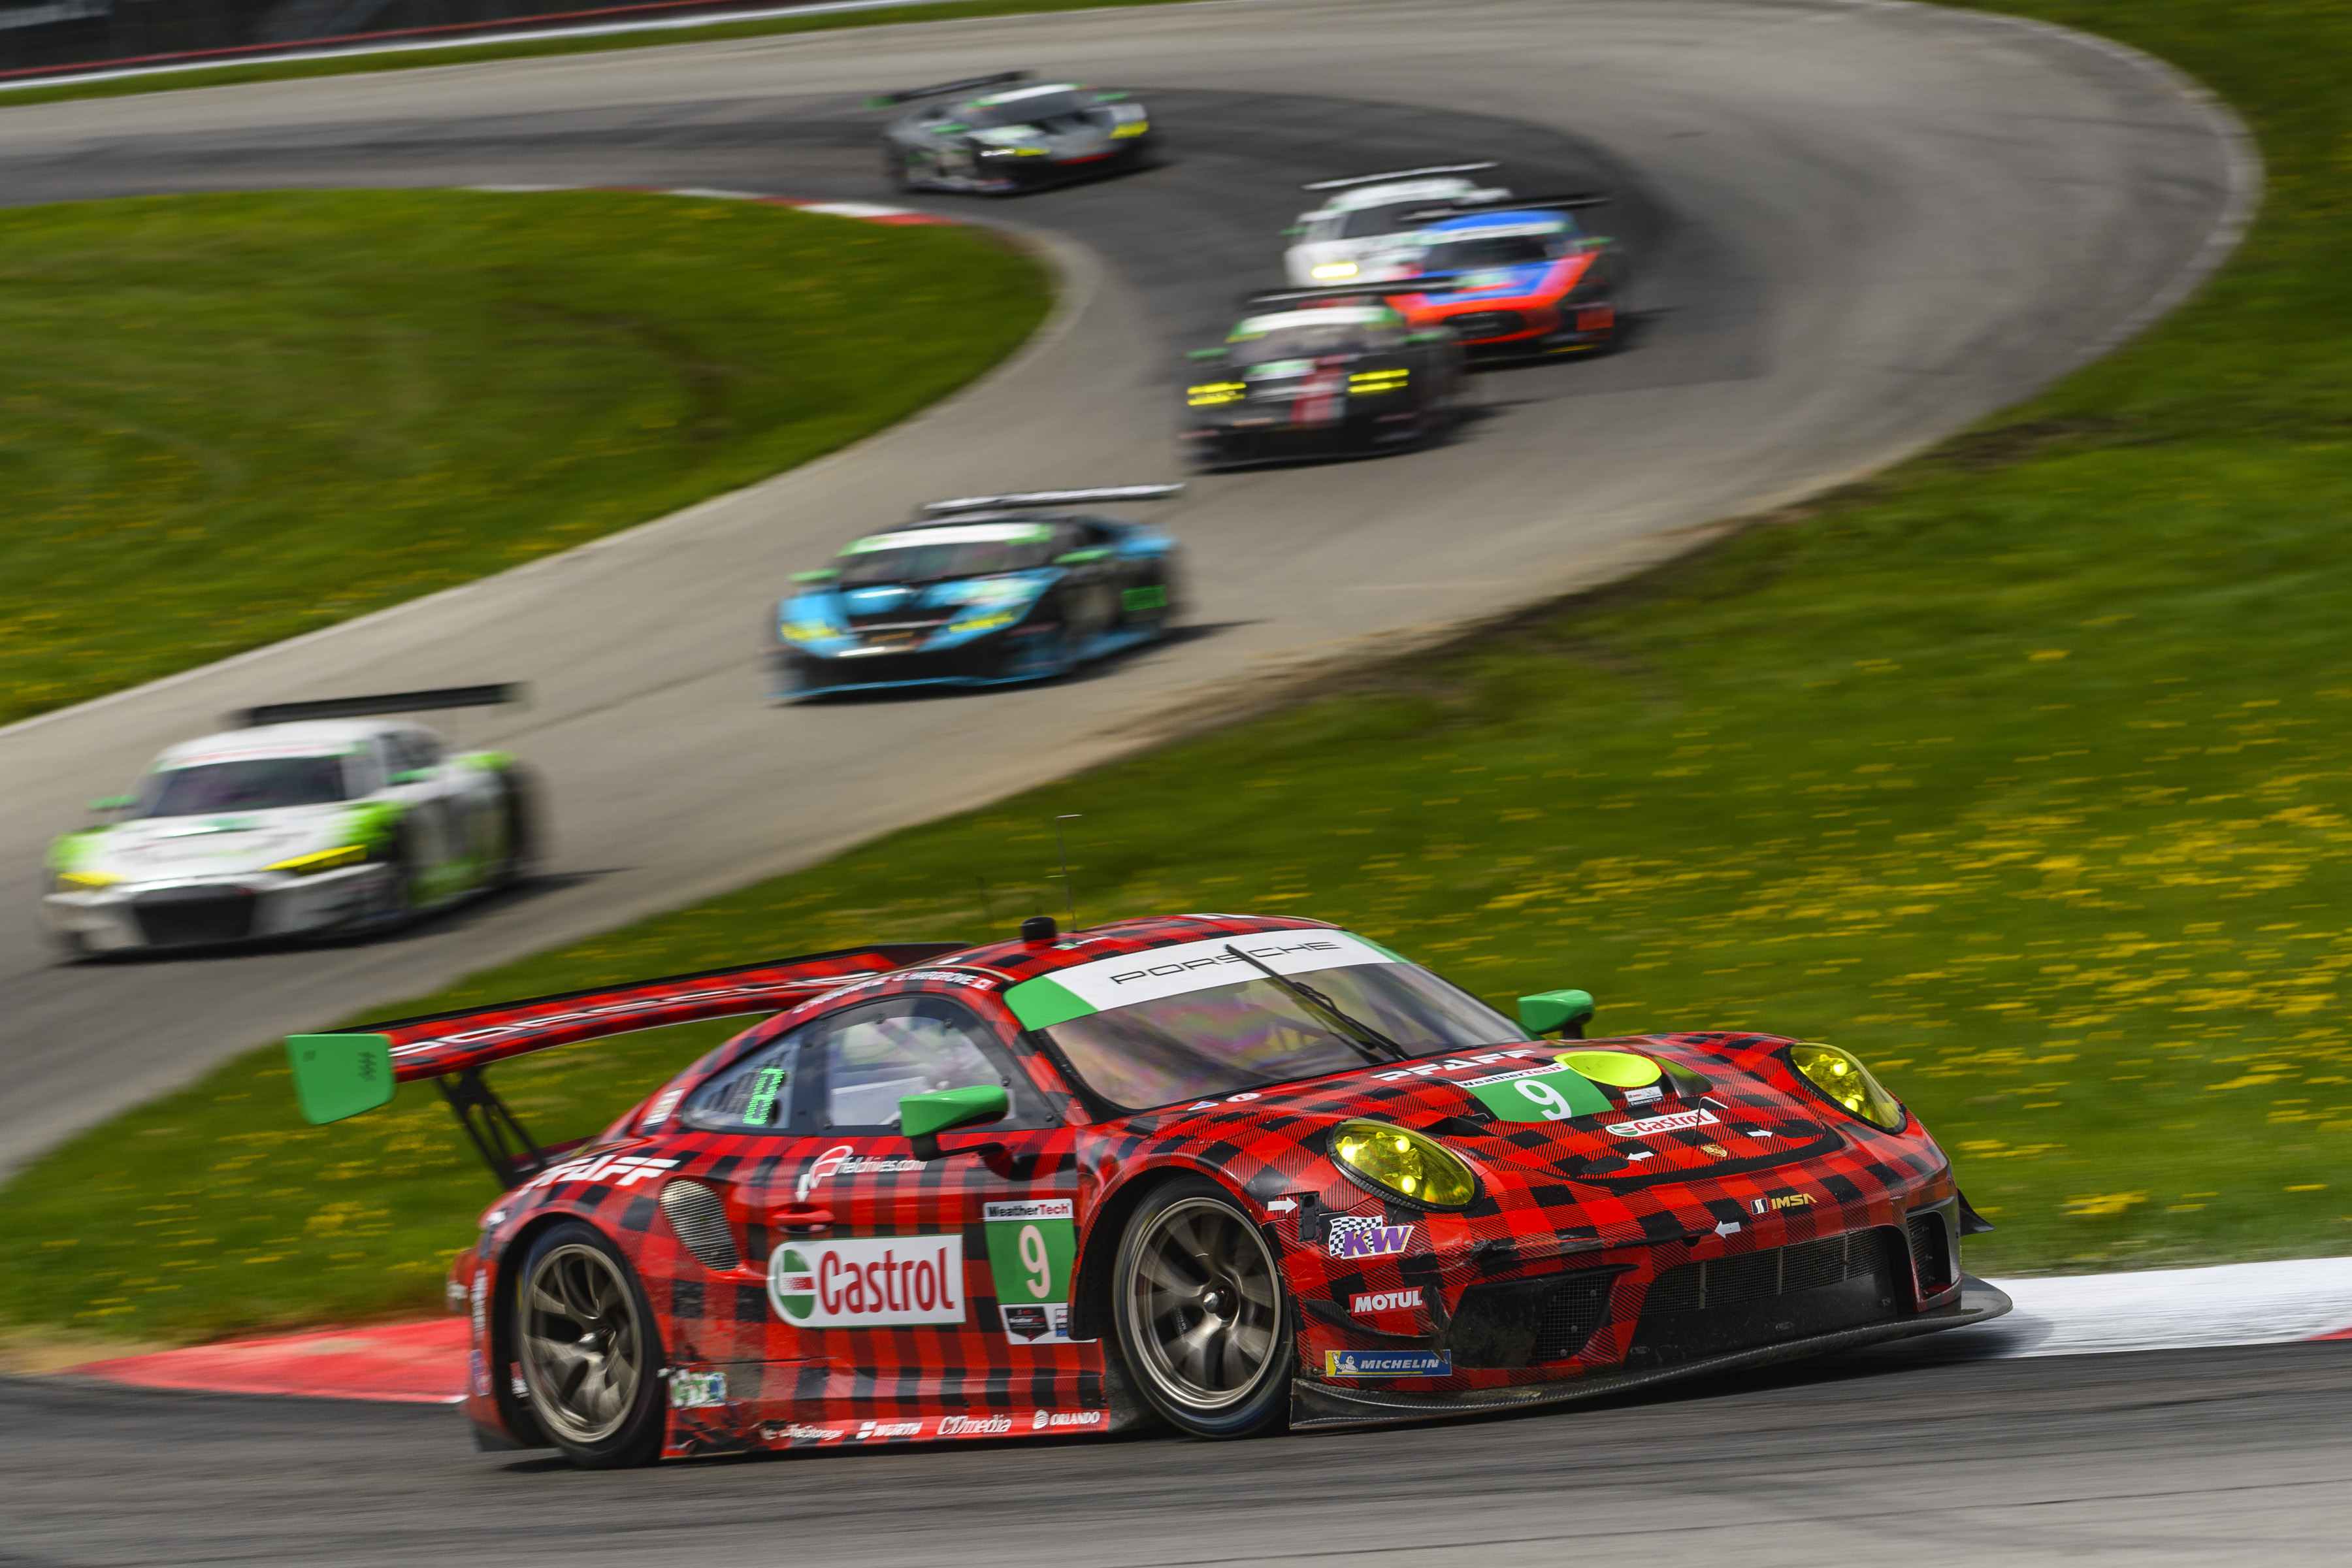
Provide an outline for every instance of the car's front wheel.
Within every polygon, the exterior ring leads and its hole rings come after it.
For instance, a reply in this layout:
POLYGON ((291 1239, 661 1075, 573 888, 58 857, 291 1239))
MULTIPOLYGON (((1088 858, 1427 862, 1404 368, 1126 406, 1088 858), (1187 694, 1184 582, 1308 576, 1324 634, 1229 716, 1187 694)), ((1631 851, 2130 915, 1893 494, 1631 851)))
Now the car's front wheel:
POLYGON ((531 1414, 551 1440, 576 1465, 595 1469, 647 1464, 659 1456, 666 1409, 657 1374, 663 1355, 649 1304, 627 1261, 604 1234, 582 1221, 565 1221, 536 1236, 524 1257, 513 1300, 511 1339, 531 1414))
POLYGON ((1281 1275, 1273 1249, 1255 1223, 1224 1188, 1202 1177, 1184 1177, 1156 1189, 1145 1198, 1125 1229, 1114 1270, 1112 1309, 1119 1348, 1136 1384, 1159 1414, 1183 1432, 1202 1437, 1240 1437, 1278 1426, 1286 1415, 1294 1346, 1281 1275))

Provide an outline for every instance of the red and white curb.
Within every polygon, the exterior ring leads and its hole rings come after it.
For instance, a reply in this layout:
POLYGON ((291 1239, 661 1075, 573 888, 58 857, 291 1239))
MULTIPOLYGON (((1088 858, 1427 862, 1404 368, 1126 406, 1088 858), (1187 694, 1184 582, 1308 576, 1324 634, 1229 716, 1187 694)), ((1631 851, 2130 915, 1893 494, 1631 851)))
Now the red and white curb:
POLYGON ((2352 1339, 2352 1258, 2334 1258, 2098 1275, 2033 1277, 1992 1281, 2011 1296, 2015 1310, 2003 1318, 1952 1334, 1950 1351, 2000 1358, 2109 1353, 2352 1339))
POLYGON ((709 188, 660 188, 625 186, 521 184, 486 184, 460 187, 467 190, 492 194, 533 194, 574 191, 611 191, 703 199, 736 201, 785 207, 804 212, 896 226, 956 225, 959 220, 898 206, 858 201, 812 201, 757 193, 709 188))
MULTIPOLYGON (((2017 1302, 2014 1312, 1992 1322, 1906 1343, 1935 1347, 1936 1353, 1990 1360, 2352 1339, 2352 1257, 2108 1275, 2026 1278, 1995 1281, 2017 1302)), ((469 1326, 462 1317, 422 1321, 227 1342, 77 1366, 72 1373, 142 1387, 428 1404, 455 1404, 464 1396, 469 1326)))

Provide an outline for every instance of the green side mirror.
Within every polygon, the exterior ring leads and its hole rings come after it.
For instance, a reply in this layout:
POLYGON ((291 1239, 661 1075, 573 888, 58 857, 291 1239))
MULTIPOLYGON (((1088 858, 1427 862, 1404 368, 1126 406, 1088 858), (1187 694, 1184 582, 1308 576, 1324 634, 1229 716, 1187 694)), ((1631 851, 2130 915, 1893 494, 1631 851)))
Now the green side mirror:
POLYGON ((1109 558, 1113 552, 1107 547, 1093 547, 1067 552, 1056 558, 1054 563, 1060 566, 1072 566, 1088 564, 1109 558))
POLYGON ((396 772, 390 776, 390 783, 396 785, 415 784, 428 780, 434 775, 434 770, 429 768, 416 768, 396 772))
POLYGON ((93 812, 110 812, 128 808, 135 803, 135 796, 126 795, 95 798, 89 803, 88 809, 93 812))
POLYGON ((1221 359, 1223 355, 1224 350, 1221 348, 1205 348, 1187 352, 1185 356, 1188 360, 1200 361, 1221 359))
POLYGON ((1285 228, 1279 232, 1282 237, 1297 237, 1304 235, 1306 231, 1304 227, 1299 226, 1293 226, 1285 228))
POLYGON ((838 579, 840 574, 835 569, 821 569, 793 574, 789 580, 797 584, 821 584, 833 582, 838 579))
POLYGON ((1532 1038, 1557 1032, 1570 1038, 1584 1038, 1584 1025, 1595 1015, 1595 1003, 1590 994, 1582 990, 1568 989, 1521 996, 1518 1000, 1518 1017, 1521 1026, 1532 1038))
POLYGON ((389 1102, 397 1086, 391 1059, 389 1037, 369 1033, 289 1036, 286 1043, 298 1100, 307 1121, 322 1124, 357 1115, 389 1102))
POLYGON ((997 1084, 937 1091, 904 1098, 898 1102, 900 1131, 910 1139, 926 1139, 950 1129, 1002 1119, 1011 1109, 1007 1089, 997 1084))

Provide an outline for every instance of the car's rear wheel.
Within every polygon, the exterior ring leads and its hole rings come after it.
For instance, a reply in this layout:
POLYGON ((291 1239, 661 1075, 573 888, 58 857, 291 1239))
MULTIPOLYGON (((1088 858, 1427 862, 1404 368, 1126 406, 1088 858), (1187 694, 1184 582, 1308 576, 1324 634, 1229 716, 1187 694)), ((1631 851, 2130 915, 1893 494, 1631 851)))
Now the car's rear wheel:
POLYGON ((650 1307, 627 1261, 603 1234, 582 1221, 566 1221, 539 1234, 524 1257, 514 1298, 512 1342, 532 1415, 545 1433, 573 1463, 587 1468, 624 1468, 648 1463, 658 1456, 664 1427, 664 1404, 657 1378, 663 1357, 650 1307))
POLYGON ((1185 1177, 1152 1191, 1138 1208, 1122 1237, 1113 1277, 1113 1312, 1119 1348, 1138 1387, 1164 1419, 1190 1435, 1212 1438, 1242 1437, 1278 1425, 1286 1418, 1294 1347, 1281 1274, 1273 1248, 1250 1216, 1223 1187, 1204 1178, 1185 1177))

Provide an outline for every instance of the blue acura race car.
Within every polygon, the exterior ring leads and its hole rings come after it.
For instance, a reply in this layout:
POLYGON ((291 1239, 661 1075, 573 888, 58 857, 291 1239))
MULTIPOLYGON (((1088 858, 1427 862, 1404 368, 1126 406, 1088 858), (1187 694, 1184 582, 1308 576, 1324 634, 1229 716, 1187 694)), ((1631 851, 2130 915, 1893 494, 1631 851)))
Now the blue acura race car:
POLYGON ((1179 609, 1176 541, 1136 523, 1066 510, 1090 503, 1167 499, 1184 488, 1174 484, 1031 492, 928 502, 914 521, 852 541, 829 568, 798 574, 771 622, 767 658, 772 699, 798 700, 838 691, 932 685, 982 686, 1046 679, 1165 634, 1179 609))

